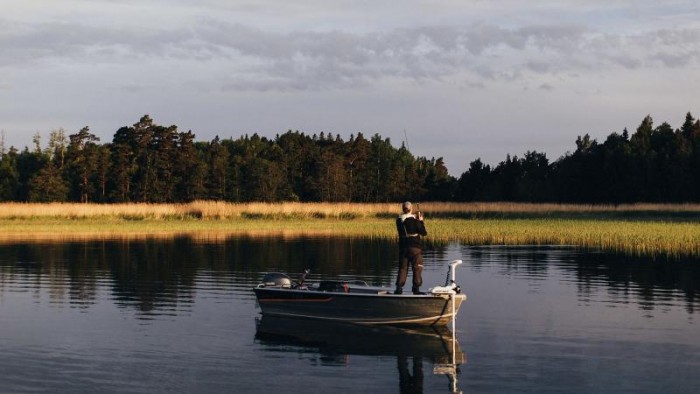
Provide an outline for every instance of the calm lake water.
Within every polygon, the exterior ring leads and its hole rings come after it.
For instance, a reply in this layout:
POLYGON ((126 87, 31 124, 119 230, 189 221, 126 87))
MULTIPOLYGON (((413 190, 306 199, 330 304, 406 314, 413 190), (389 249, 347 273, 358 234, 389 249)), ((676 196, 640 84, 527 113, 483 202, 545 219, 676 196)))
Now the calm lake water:
POLYGON ((459 314, 455 335, 461 364, 455 381, 439 371, 451 351, 443 336, 418 333, 330 327, 261 320, 251 289, 267 271, 299 272, 311 267, 311 279, 339 276, 362 279, 374 285, 391 286, 395 277, 396 245, 378 240, 238 238, 210 244, 182 238, 166 241, 0 244, 0 393, 45 392, 106 392, 133 393, 171 392, 224 393, 272 392, 447 393, 454 392, 612 392, 687 393, 700 391, 700 261, 663 262, 551 247, 480 247, 452 244, 426 252, 425 288, 443 284, 449 260, 465 260, 457 273, 458 282, 469 297, 459 314))

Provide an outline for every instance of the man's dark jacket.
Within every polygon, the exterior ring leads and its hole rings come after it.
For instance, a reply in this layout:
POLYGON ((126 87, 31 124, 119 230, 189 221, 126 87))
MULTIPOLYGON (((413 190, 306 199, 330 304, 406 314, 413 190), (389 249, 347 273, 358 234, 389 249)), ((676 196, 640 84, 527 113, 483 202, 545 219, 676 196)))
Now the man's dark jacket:
POLYGON ((416 248, 423 249, 423 244, 422 237, 428 235, 423 222, 415 218, 414 214, 403 214, 398 217, 396 221, 397 230, 399 237, 399 245, 401 249, 408 248, 416 248))

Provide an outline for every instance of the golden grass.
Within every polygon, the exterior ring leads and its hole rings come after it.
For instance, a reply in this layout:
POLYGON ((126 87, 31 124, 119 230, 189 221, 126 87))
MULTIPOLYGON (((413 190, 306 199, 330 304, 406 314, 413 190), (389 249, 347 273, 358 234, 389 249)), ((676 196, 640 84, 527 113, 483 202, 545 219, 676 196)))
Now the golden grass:
POLYGON ((437 220, 432 223, 431 239, 444 239, 477 245, 490 244, 523 245, 533 244, 540 245, 567 245, 591 249, 618 252, 636 256, 700 257, 700 224, 688 222, 622 220, 588 220, 548 219, 458 220, 437 220))
POLYGON ((219 219, 269 217, 288 218, 293 217, 302 218, 306 217, 327 218, 358 217, 372 217, 382 213, 395 212, 397 204, 359 204, 297 203, 231 203, 211 201, 197 201, 186 204, 151 204, 145 203, 111 204, 52 203, 44 204, 22 203, 0 203, 0 218, 14 219, 19 218, 62 218, 79 219, 99 217, 106 217, 126 219, 188 219, 192 218, 211 219, 219 219))
MULTIPOLYGON (((324 236, 366 237, 396 240, 394 218, 400 204, 353 204, 297 203, 269 204, 261 203, 239 204, 199 201, 188 204, 0 204, 0 242, 118 239, 169 238, 185 235, 199 241, 220 241, 232 236, 319 237, 324 236)), ((700 222, 686 218, 700 214, 700 205, 650 205, 608 206, 490 203, 426 203, 421 206, 427 213, 428 238, 434 242, 459 242, 472 245, 493 244, 518 245, 565 245, 645 256, 700 257, 700 222), (681 213, 682 220, 643 219, 648 211, 662 214, 681 213), (498 213, 505 217, 478 216, 485 214, 498 213), (632 219, 615 217, 620 213, 631 215, 632 219), (526 214, 526 217, 510 217, 506 214, 526 214), (563 213, 583 216, 571 218, 563 213), (592 212, 594 219, 588 217, 592 212)))
MULTIPOLYGON (((333 218, 337 219, 391 217, 399 212, 399 203, 375 203, 371 204, 349 203, 233 203, 210 201, 196 201, 184 204, 160 204, 138 203, 116 204, 50 203, 0 203, 0 219, 43 218, 47 217, 77 219, 104 217, 127 219, 189 219, 193 218, 208 219, 257 218, 333 218)), ((647 204, 601 205, 545 204, 515 203, 461 203, 427 202, 420 207, 431 217, 458 217, 519 214, 542 216, 555 216, 563 214, 633 214, 637 213, 682 214, 693 214, 700 215, 700 204, 647 204)))

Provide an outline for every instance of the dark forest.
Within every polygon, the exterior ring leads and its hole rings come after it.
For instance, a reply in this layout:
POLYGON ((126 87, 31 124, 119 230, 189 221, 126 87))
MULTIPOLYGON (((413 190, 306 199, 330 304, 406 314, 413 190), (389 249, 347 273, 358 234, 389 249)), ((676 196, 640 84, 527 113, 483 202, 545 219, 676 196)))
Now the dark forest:
POLYGON ((182 132, 175 126, 158 126, 147 114, 132 126, 118 129, 110 143, 103 143, 86 127, 71 136, 62 129, 52 131, 44 148, 38 133, 34 138, 34 147, 21 150, 0 144, 0 201, 43 202, 187 202, 195 200, 216 200, 238 202, 260 201, 351 202, 387 202, 407 199, 429 201, 498 201, 583 203, 700 202, 700 122, 689 113, 678 130, 665 122, 655 127, 650 116, 645 117, 634 132, 611 133, 602 143, 585 135, 575 139, 575 149, 552 162, 542 153, 529 151, 520 156, 509 156, 493 167, 477 159, 457 178, 449 174, 442 158, 414 157, 403 145, 397 148, 377 134, 367 138, 360 132, 346 140, 328 133, 308 135, 298 131, 288 131, 271 139, 256 135, 200 142, 191 131, 182 132))

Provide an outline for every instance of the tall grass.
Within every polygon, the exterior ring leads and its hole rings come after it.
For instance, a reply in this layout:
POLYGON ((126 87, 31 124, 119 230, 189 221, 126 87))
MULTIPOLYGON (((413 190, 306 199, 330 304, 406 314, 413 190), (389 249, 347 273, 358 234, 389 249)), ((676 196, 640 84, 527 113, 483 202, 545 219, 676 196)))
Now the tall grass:
MULTIPOLYGON (((304 236, 340 236, 397 239, 393 219, 400 208, 398 203, 370 204, 291 203, 273 204, 258 203, 240 204, 198 201, 187 204, 0 204, 0 242, 14 242, 20 240, 58 240, 167 238, 183 235, 203 241, 224 239, 233 235, 297 237, 304 236)), ((617 252, 634 255, 683 257, 687 256, 700 257, 700 205, 655 205, 647 204, 619 206, 489 203, 426 203, 421 206, 427 214, 426 224, 431 242, 460 242, 473 245, 494 244, 519 245, 529 244, 566 245, 617 252)))
POLYGON ((197 201, 185 204, 152 204, 146 203, 104 204, 54 203, 41 204, 25 203, 0 203, 0 218, 12 219, 45 218, 66 218, 73 219, 96 218, 134 219, 210 219, 255 218, 355 218, 373 217, 390 212, 395 213, 397 204, 303 203, 231 203, 211 201, 197 201))
MULTIPOLYGON (((208 219, 265 218, 269 219, 310 218, 348 219, 392 217, 399 213, 399 203, 373 203, 369 204, 351 203, 233 203, 210 201, 196 201, 185 204, 159 204, 137 203, 115 204, 49 203, 44 204, 22 203, 0 203, 0 219, 60 218, 77 219, 92 218, 137 219, 208 219)), ((461 203, 427 202, 422 204, 422 210, 430 217, 453 218, 532 217, 573 217, 616 218, 623 217, 700 218, 700 204, 645 204, 611 205, 537 204, 521 203, 461 203)))
POLYGON ((457 241, 474 245, 500 244, 511 245, 568 245, 588 249, 609 251, 640 256, 663 256, 675 258, 690 257, 700 257, 700 225, 692 222, 622 220, 606 220, 536 219, 486 219, 482 220, 436 220, 431 223, 431 239, 457 241))

